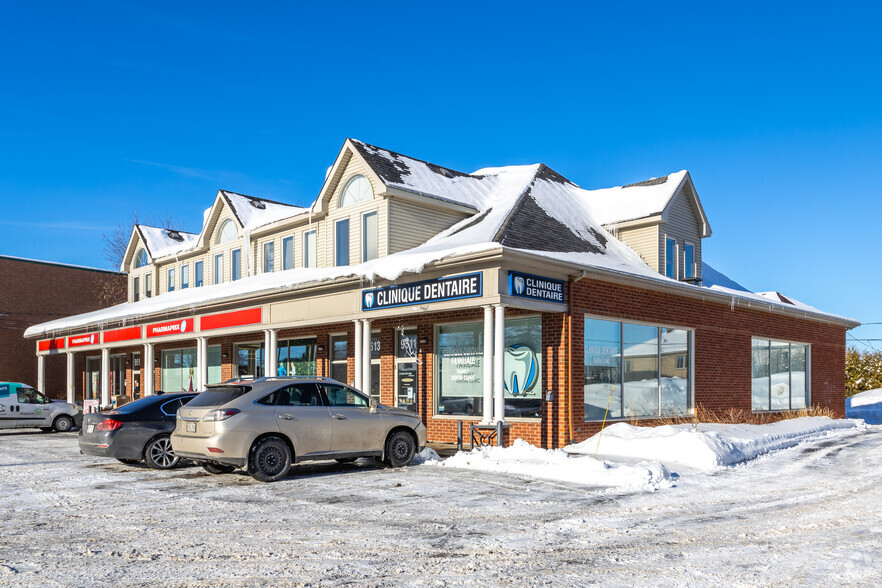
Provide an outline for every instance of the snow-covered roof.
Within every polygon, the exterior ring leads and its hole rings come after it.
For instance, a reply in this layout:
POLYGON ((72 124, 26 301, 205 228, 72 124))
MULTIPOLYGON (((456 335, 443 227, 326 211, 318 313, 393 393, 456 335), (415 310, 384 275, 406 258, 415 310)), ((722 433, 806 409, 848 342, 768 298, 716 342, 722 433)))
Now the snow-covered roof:
POLYGON ((198 240, 198 235, 182 231, 160 228, 139 224, 135 227, 140 233, 143 239, 144 244, 150 256, 154 260, 192 250, 195 247, 198 240))
MULTIPOLYGON (((36 336, 60 330, 114 322, 129 322, 158 313, 195 311, 196 306, 295 289, 324 282, 350 278, 369 283, 379 279, 392 281, 419 273, 432 264, 465 255, 484 252, 514 250, 565 263, 576 268, 601 270, 678 290, 686 295, 700 291, 719 294, 721 299, 763 303, 758 308, 780 307, 843 322, 850 321, 805 305, 735 289, 715 284, 705 287, 687 284, 665 277, 646 264, 636 252, 610 234, 596 213, 598 199, 543 164, 481 169, 471 174, 457 172, 362 143, 351 141, 383 181, 392 186, 475 208, 475 213, 416 247, 353 266, 318 268, 300 268, 248 277, 229 283, 174 291, 150 298, 30 327, 25 336, 36 336)), ((246 228, 255 228, 308 210, 222 191, 246 228), (264 202, 265 208, 255 208, 248 199, 264 202)), ((648 189, 654 203, 644 210, 660 206, 667 183, 680 185, 675 174, 675 178, 632 189, 648 189)))
POLYGON ((675 195, 688 174, 686 170, 628 185, 596 190, 586 190, 586 196, 597 220, 606 225, 654 216, 661 214, 675 195))
MULTIPOLYGON (((233 213, 239 221, 244 230, 250 231, 278 221, 296 216, 308 212, 308 208, 299 207, 262 198, 244 195, 221 189, 221 193, 227 201, 233 213)), ((204 215, 204 221, 207 221, 207 215, 204 215)))

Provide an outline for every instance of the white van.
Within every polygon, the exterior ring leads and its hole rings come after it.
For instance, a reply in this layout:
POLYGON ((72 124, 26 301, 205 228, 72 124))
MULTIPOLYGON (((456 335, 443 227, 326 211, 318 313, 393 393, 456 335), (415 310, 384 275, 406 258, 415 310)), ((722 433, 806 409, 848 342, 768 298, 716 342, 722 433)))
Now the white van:
POLYGON ((0 429, 13 428, 40 428, 46 431, 68 432, 82 420, 82 415, 77 407, 62 401, 50 399, 32 387, 25 384, 12 382, 0 382, 0 429))

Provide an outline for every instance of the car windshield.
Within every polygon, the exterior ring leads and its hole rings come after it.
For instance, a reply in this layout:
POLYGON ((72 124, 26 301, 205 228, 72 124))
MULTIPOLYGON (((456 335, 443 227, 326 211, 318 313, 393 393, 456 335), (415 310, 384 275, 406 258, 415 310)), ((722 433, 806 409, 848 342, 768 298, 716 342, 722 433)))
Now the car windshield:
POLYGON ((241 396, 252 389, 250 386, 220 386, 216 387, 211 387, 199 394, 186 405, 189 407, 199 407, 222 406, 241 396))

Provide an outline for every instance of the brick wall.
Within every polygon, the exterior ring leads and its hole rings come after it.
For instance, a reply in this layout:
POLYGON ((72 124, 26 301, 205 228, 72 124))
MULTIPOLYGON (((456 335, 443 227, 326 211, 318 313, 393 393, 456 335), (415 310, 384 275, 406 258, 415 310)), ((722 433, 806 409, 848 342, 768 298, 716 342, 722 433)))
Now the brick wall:
MULTIPOLYGON (((23 382, 37 386, 36 341, 24 339, 24 331, 32 325, 95 310, 125 301, 126 278, 124 274, 0 257, 0 358, 0 380, 23 382), (122 294, 118 299, 105 301, 101 298, 107 283, 117 282, 118 287, 112 290, 122 294)), ((47 357, 45 364, 45 391, 51 398, 66 399, 66 361, 63 355, 47 357)), ((82 396, 80 378, 75 378, 78 394, 82 396)))

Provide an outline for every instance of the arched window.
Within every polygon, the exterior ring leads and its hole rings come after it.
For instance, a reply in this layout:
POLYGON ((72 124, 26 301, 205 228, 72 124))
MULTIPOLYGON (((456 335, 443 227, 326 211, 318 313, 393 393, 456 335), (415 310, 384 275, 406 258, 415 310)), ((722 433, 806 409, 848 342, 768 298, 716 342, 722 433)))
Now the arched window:
POLYGON ((232 220, 225 220, 218 231, 216 242, 218 244, 236 239, 238 235, 236 227, 232 220))
POLYGON ((373 191, 369 180, 364 175, 356 175, 348 182, 340 198, 339 207, 343 207, 373 199, 373 191))
POLYGON ((148 265, 148 257, 146 252, 144 248, 140 248, 136 254, 135 259, 135 268, 139 268, 148 265))

